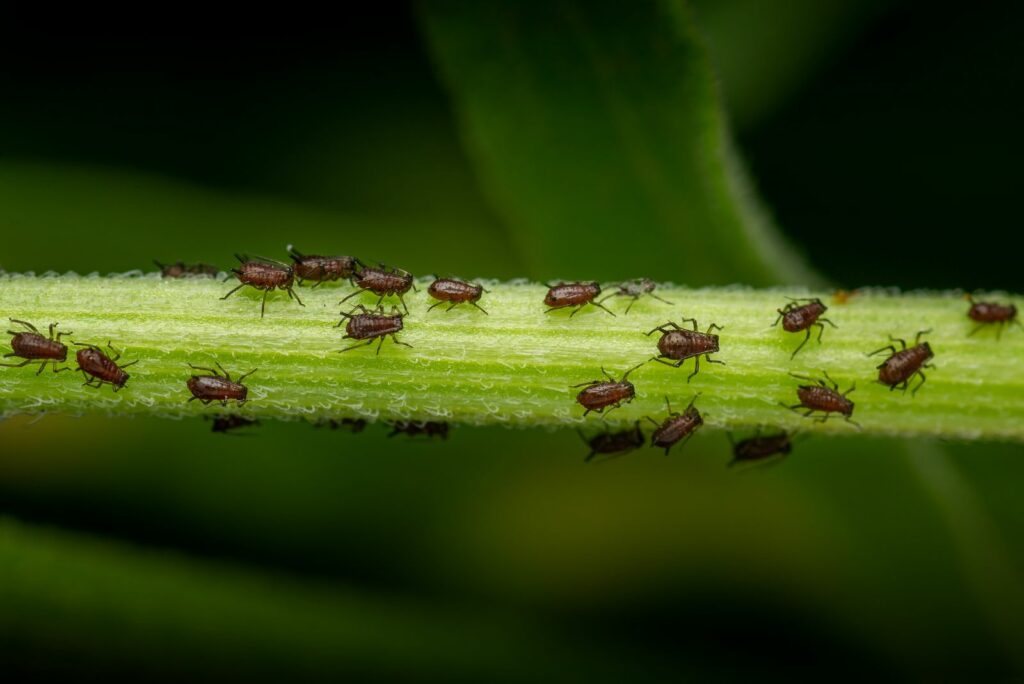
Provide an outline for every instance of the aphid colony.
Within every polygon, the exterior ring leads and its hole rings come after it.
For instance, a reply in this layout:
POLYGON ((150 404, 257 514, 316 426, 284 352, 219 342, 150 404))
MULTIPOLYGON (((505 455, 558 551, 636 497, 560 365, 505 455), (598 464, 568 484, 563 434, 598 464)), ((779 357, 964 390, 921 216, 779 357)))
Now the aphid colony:
MULTIPOLYGON (((329 282, 346 281, 356 288, 341 303, 366 292, 378 296, 372 309, 360 303, 342 314, 336 327, 345 326, 344 338, 358 341, 340 353, 375 343, 378 356, 387 336, 397 345, 412 347, 397 338, 410 312, 403 295, 417 291, 412 273, 381 264, 369 267, 356 257, 341 255, 328 256, 304 254, 288 244, 290 264, 261 257, 235 255, 241 264, 229 273, 240 283, 221 298, 226 299, 246 286, 262 292, 261 318, 265 316, 267 296, 277 288, 304 307, 294 287, 311 282, 313 289, 329 282), (404 313, 394 306, 384 311, 384 298, 396 298, 404 313)), ((652 361, 676 368, 693 358, 694 370, 687 377, 687 384, 699 373, 701 356, 708 363, 725 364, 710 356, 719 352, 722 326, 712 323, 702 333, 695 318, 679 319, 689 329, 671 320, 643 334, 660 333, 652 361)), ((615 316, 603 303, 613 297, 629 299, 624 316, 643 295, 668 305, 672 303, 655 294, 656 282, 644 277, 617 285, 616 291, 599 300, 601 284, 591 281, 549 283, 543 302, 547 313, 571 307, 570 319, 589 305, 615 316)), ((38 362, 37 376, 49 365, 55 373, 72 368, 65 366, 68 348, 61 339, 72 332, 57 332, 58 323, 51 323, 45 336, 31 322, 10 318, 21 330, 9 330, 11 351, 3 356, 22 360, 0 365, 18 368, 38 362)), ((923 385, 934 354, 929 343, 920 341, 928 330, 918 332, 912 345, 890 335, 890 344, 867 355, 890 354, 878 367, 878 383, 906 392, 914 378, 920 378, 910 393, 915 394, 923 385)), ((797 403, 780 405, 822 423, 837 415, 853 425, 854 402, 847 398, 854 386, 840 393, 838 384, 823 370, 821 378, 789 374, 806 383, 796 386, 797 403)), ((216 361, 215 368, 189 365, 195 372, 184 381, 192 402, 244 405, 250 398, 244 381, 256 368, 235 379, 216 361)), ((121 353, 108 342, 105 349, 90 343, 73 342, 78 348, 75 359, 88 387, 99 388, 108 383, 116 393, 126 386, 131 376, 124 369, 139 362, 119 363, 121 353)), ((625 371, 619 379, 601 368, 606 378, 577 384, 576 402, 584 408, 583 416, 615 409, 636 399, 636 386, 627 379, 642 363, 625 371)), ((815 327, 820 345, 825 323, 838 327, 824 315, 829 309, 820 299, 790 299, 777 313, 773 327, 781 323, 785 333, 805 333, 789 357, 793 360, 808 342, 815 327)), ((661 421, 646 417, 654 426, 650 446, 668 450, 687 441, 705 422, 695 403, 699 392, 681 412, 675 412, 666 396, 667 414, 661 421)), ((448 312, 463 303, 489 314, 479 303, 486 290, 480 285, 449 277, 439 277, 426 290, 435 301, 426 311, 445 305, 448 312)), ((786 432, 758 435, 733 443, 734 464, 763 461, 790 453, 792 435, 786 432)), ((591 450, 585 460, 622 455, 642 446, 645 439, 638 420, 631 428, 613 432, 606 429, 589 438, 580 433, 591 450)), ((971 296, 967 317, 977 323, 970 336, 987 326, 997 326, 997 339, 1006 325, 1020 325, 1015 305, 976 301, 971 296)), ((445 422, 392 421, 390 434, 447 438, 449 426, 445 422)), ((219 269, 202 263, 190 265, 180 261, 166 265, 156 261, 164 278, 214 277, 219 269)), ((233 413, 214 418, 213 431, 226 433, 259 423, 233 413)), ((322 425, 358 432, 366 426, 366 420, 345 418, 328 421, 322 425)), ((835 301, 846 304, 851 295, 843 293, 835 301)))

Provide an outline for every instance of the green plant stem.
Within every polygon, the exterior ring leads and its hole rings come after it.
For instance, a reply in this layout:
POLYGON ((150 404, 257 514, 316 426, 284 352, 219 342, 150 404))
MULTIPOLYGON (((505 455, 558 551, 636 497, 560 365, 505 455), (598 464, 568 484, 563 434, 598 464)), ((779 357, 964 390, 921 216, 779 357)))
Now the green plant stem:
MULTIPOLYGON (((261 293, 247 288, 226 300, 219 299, 234 285, 207 279, 165 280, 153 275, 104 277, 7 275, 0 281, 0 314, 34 323, 42 331, 52 321, 73 332, 72 341, 104 345, 109 341, 124 351, 123 362, 138 360, 123 391, 83 387, 81 373, 35 374, 36 367, 0 368, 0 412, 11 413, 59 412, 184 417, 223 412, 221 406, 187 402, 188 363, 210 367, 217 361, 234 374, 259 368, 248 380, 250 402, 227 409, 250 417, 278 419, 365 418, 372 420, 445 420, 455 423, 518 426, 621 426, 646 417, 664 418, 666 395, 678 411, 699 392, 697 404, 711 428, 737 429, 761 426, 847 434, 870 433, 1020 440, 1024 437, 1024 332, 1017 325, 1006 328, 999 340, 995 326, 968 337, 975 324, 965 316, 969 304, 957 293, 892 293, 866 290, 840 304, 827 292, 730 288, 694 289, 662 285, 656 292, 672 305, 645 297, 624 314, 628 298, 611 297, 606 303, 618 316, 588 306, 571 318, 569 309, 545 313, 543 284, 490 282, 481 303, 490 315, 468 306, 431 310, 424 279, 406 298, 411 312, 399 337, 412 349, 385 342, 378 357, 373 345, 337 354, 353 341, 342 339, 338 301, 353 290, 347 283, 297 288, 305 308, 274 291, 268 300, 266 318, 259 315, 261 293), (702 362, 700 373, 688 384, 692 360, 677 369, 647 361, 657 353, 655 326, 695 316, 704 331, 712 321, 722 326, 720 365, 702 362), (925 385, 914 395, 878 385, 876 366, 886 358, 866 354, 889 344, 889 334, 909 340, 924 328, 936 355, 925 385), (779 405, 797 403, 795 372, 816 376, 827 370, 844 391, 856 381, 856 427, 837 419, 817 423, 779 405), (821 345, 813 338, 793 360, 789 356, 804 337, 772 326, 787 297, 822 297, 838 329, 826 328, 821 345), (636 385, 636 400, 620 409, 584 417, 571 386, 602 378, 602 366, 616 377, 640 364, 628 379, 636 385)), ((365 293, 343 305, 373 304, 377 298, 365 293)))

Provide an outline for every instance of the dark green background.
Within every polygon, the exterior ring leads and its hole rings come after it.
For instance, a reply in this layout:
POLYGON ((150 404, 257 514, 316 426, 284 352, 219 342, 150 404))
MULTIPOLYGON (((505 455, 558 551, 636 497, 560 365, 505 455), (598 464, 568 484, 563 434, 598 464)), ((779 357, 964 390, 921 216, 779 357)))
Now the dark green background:
MULTIPOLYGON (((0 551, 12 575, 0 597, 0 645, 5 661, 28 671, 281 674, 520 679, 534 673, 586 676, 787 673, 1008 674, 1019 664, 1023 513, 1018 494, 1022 451, 1018 445, 937 445, 938 488, 901 442, 866 439, 808 440, 780 467, 737 474, 724 468, 728 448, 721 434, 701 435, 669 460, 648 449, 603 467, 582 468, 583 447, 575 434, 457 428, 446 444, 388 440, 379 426, 354 436, 297 423, 264 425, 249 438, 212 435, 206 422, 47 417, 36 423, 20 418, 0 424, 0 505, 6 520, 0 551)), ((426 272, 528 278, 651 276, 704 285, 671 270, 671 255, 635 226, 596 233, 538 259, 528 234, 494 207, 414 8, 399 4, 342 18, 160 17, 158 33, 90 14, 55 23, 41 16, 14 15, 0 50, 0 265, 11 271, 125 271, 179 258, 228 266, 234 250, 276 255, 290 241, 309 251, 350 252, 426 272), (611 251, 619 263, 580 273, 589 256, 611 251)), ((743 155, 778 222, 821 272, 841 285, 1024 290, 1019 260, 1017 170, 1022 149, 1020 10, 1012 5, 711 0, 695 5, 743 155)))

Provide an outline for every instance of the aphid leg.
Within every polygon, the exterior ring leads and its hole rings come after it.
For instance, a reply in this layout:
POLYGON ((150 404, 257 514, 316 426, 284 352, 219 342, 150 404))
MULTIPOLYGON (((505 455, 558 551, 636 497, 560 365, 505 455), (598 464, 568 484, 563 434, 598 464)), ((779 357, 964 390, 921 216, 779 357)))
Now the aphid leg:
POLYGON ((339 305, 343 304, 344 302, 353 297, 356 296, 365 291, 365 290, 360 288, 356 290, 340 300, 339 305))
POLYGON ((647 294, 652 297, 664 303, 671 305, 673 305, 673 303, 660 297, 652 292, 648 292, 647 294))
POLYGON ((624 382, 631 373, 639 368, 645 364, 641 363, 627 370, 623 375, 620 382, 624 382))
POLYGON ((405 346, 413 349, 413 345, 397 340, 397 336, 393 333, 390 335, 394 343, 400 345, 405 346))
POLYGON ((38 334, 38 330, 35 326, 28 322, 17 319, 10 318, 9 320, 13 323, 17 323, 38 334))
POLYGON ((230 374, 222 366, 218 361, 215 361, 215 365, 220 371, 220 372, 226 380, 230 381, 232 380, 230 374))
POLYGON ((337 350, 337 353, 342 353, 359 347, 369 345, 367 344, 372 344, 374 340, 372 339, 363 342, 358 343, 341 350, 337 350))
POLYGON ((190 363, 186 365, 195 370, 200 370, 207 371, 214 375, 220 375, 217 370, 209 367, 203 367, 194 365, 190 363))
POLYGON ((477 303, 473 301, 468 302, 481 311, 486 315, 489 315, 487 311, 484 309, 477 303))
POLYGON ((603 374, 612 382, 616 382, 616 380, 602 365, 601 369, 602 373, 603 374))
POLYGON ((725 328, 722 326, 720 326, 714 323, 711 323, 708 328, 706 332, 708 334, 710 334, 712 330, 716 329, 718 330, 722 330, 725 328))
POLYGON ((799 352, 809 339, 810 337, 810 328, 805 332, 807 333, 804 340, 801 342, 791 355, 791 360, 793 360, 798 352, 799 352))
POLYGON ((912 391, 912 396, 916 395, 916 393, 926 381, 926 377, 924 373, 919 369, 916 374, 920 376, 921 380, 915 387, 912 391))
MULTIPOLYGON (((33 361, 32 359, 27 359, 20 363, 0 363, 0 366, 18 368, 23 367, 27 365, 33 361)), ((12 353, 10 354, 5 354, 4 357, 11 357, 17 355, 12 353)))
POLYGON ((855 382, 850 388, 841 394, 841 396, 845 397, 849 394, 855 391, 856 387, 856 386, 855 382))
POLYGON ((58 373, 67 370, 72 370, 69 365, 62 368, 58 368, 56 362, 52 362, 52 368, 54 373, 58 373))
POLYGON ((428 308, 428 312, 441 305, 445 303, 443 300, 439 300, 439 301, 429 307, 428 308))
POLYGON ((821 322, 827 323, 833 327, 834 328, 838 329, 838 326, 833 322, 830 320, 826 318, 819 318, 818 321, 821 322))
POLYGON ((772 325, 772 327, 777 326, 782 319, 785 314, 785 312, 781 309, 777 309, 777 311, 779 315, 776 320, 772 325))
POLYGON ((834 391, 838 391, 838 383, 831 378, 827 372, 828 371, 823 371, 823 375, 826 380, 831 384, 834 391))
POLYGON ((861 429, 861 425, 858 423, 852 420, 852 416, 847 415, 849 416, 845 416, 845 421, 853 425, 858 429, 861 429))
POLYGON ((300 306, 305 306, 299 297, 294 291, 293 288, 290 287, 286 289, 291 299, 293 297, 300 306))
POLYGON ((409 314, 409 310, 404 300, 404 298, 403 294, 399 293, 397 295, 401 304, 402 304, 406 314, 407 315, 409 314))
POLYGON ((867 354, 868 357, 876 355, 885 351, 889 351, 891 354, 895 354, 896 350, 893 345, 889 345, 873 352, 867 354))
POLYGON ((660 423, 659 423, 652 418, 648 416, 644 417, 651 422, 655 427, 660 427, 660 423))
POLYGON ((915 346, 920 344, 920 338, 924 335, 931 333, 932 329, 928 329, 919 331, 915 336, 915 343, 914 341, 915 346))
POLYGON ((901 346, 901 350, 906 348, 907 346, 905 340, 898 338, 893 337, 890 333, 889 338, 891 342, 899 342, 901 346))
POLYGON ((629 312, 631 308, 636 302, 636 301, 640 298, 636 296, 632 296, 631 301, 628 305, 624 312, 624 315, 629 313, 629 312))
POLYGON ((711 363, 723 365, 727 365, 726 362, 719 360, 713 359, 710 357, 710 353, 704 355, 705 360, 709 363, 711 363))
POLYGON ((569 318, 575 316, 578 312, 582 310, 584 304, 579 304, 581 305, 577 305, 575 309, 570 313, 569 318))
POLYGON ((378 343, 377 348, 374 354, 379 356, 379 354, 380 350, 385 339, 385 336, 380 336, 378 339, 378 343))
MULTIPOLYGON (((665 399, 667 410, 668 415, 671 416, 673 415, 669 398, 666 394, 665 399)), ((690 406, 692 406, 693 401, 692 400, 690 406)), ((694 397, 694 401, 695 399, 697 397, 694 397)))
POLYGON ((462 302, 455 301, 446 310, 446 311, 450 311, 462 302))
POLYGON ((261 320, 265 315, 265 307, 266 301, 270 290, 264 290, 264 294, 262 298, 261 307, 261 320))
POLYGON ((36 373, 37 376, 41 374, 45 369, 48 362, 45 361, 40 364, 39 368, 36 373))
POLYGON ((695 365, 694 370, 687 378, 687 384, 694 376, 698 374, 699 370, 699 356, 694 356, 695 365))
POLYGON ((139 361, 138 359, 135 360, 128 363, 122 364, 121 363, 120 368, 123 369, 132 366, 140 362, 139 361))
POLYGON ((225 300, 240 289, 245 287, 246 283, 241 283, 230 291, 227 294, 220 298, 221 300, 225 300))
POLYGON ((684 363, 686 359, 682 359, 674 363, 665 360, 660 356, 658 357, 652 357, 649 361, 655 361, 671 367, 678 368, 684 363))
MULTIPOLYGON (((684 318, 680 321, 684 323, 687 322, 692 322, 693 327, 692 328, 693 332, 698 330, 697 326, 697 322, 695 318, 684 318)), ((682 329, 678 327, 680 326, 676 326, 675 325, 676 329, 682 329)))
POLYGON ((108 340, 107 348, 111 351, 114 355, 110 357, 111 361, 116 362, 120 358, 121 354, 119 351, 112 346, 111 341, 108 340))

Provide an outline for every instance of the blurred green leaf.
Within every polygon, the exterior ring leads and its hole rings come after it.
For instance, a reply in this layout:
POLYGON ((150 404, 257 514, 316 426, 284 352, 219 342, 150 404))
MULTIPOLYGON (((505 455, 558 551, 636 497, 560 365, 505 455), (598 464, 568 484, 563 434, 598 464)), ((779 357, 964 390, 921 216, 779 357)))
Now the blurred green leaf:
POLYGON ((464 135, 487 191, 518 239, 536 275, 627 277, 639 274, 696 285, 739 281, 757 285, 784 282, 813 283, 811 272, 785 246, 754 199, 732 150, 709 64, 688 12, 676 3, 651 0, 624 4, 565 1, 542 3, 449 1, 420 3, 421 16, 437 62, 448 84, 464 126, 464 135))

